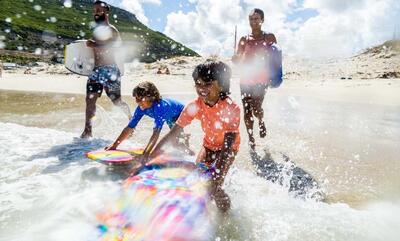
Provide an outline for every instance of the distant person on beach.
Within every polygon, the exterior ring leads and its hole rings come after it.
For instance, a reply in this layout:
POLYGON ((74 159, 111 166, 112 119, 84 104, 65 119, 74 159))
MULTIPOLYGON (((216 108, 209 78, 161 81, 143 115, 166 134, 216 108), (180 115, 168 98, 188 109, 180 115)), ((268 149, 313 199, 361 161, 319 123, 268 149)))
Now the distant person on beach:
POLYGON ((3 65, 2 61, 0 59, 0 79, 2 77, 3 65))
MULTIPOLYGON (((125 140, 132 135, 137 125, 144 115, 154 119, 153 133, 147 145, 144 150, 142 157, 143 159, 147 159, 150 153, 157 142, 164 123, 168 125, 171 130, 184 108, 183 104, 175 100, 167 98, 162 98, 156 86, 151 82, 146 81, 138 84, 133 90, 132 94, 135 99, 138 106, 135 111, 131 120, 111 146, 106 147, 106 150, 114 150, 125 140)), ((194 154, 189 148, 188 137, 182 130, 179 135, 183 142, 174 143, 189 154, 194 154)))
POLYGON ((265 32, 261 28, 264 21, 264 12, 260 9, 255 8, 249 13, 249 21, 251 29, 251 34, 242 37, 239 42, 236 54, 232 57, 232 61, 239 64, 241 71, 240 85, 243 108, 244 108, 244 120, 249 139, 249 145, 251 149, 255 150, 255 142, 253 130, 254 122, 254 117, 258 119, 259 125, 259 134, 261 138, 265 137, 267 133, 264 119, 264 111, 262 106, 266 91, 270 82, 268 70, 266 66, 266 62, 268 58, 268 47, 277 42, 274 34, 265 32))
POLYGON ((217 61, 210 61, 199 65, 195 69, 192 74, 198 98, 188 104, 182 112, 176 123, 169 133, 163 137, 154 149, 150 157, 155 157, 161 153, 162 148, 176 139, 180 132, 195 119, 199 120, 204 134, 202 148, 197 157, 197 163, 202 163, 211 171, 212 177, 211 189, 210 192, 219 209, 224 212, 230 209, 230 199, 223 189, 223 185, 225 177, 234 160, 239 148, 240 140, 239 130, 240 120, 240 107, 229 97, 230 91, 231 68, 223 62, 217 61))
POLYGON ((24 72, 24 74, 32 74, 31 69, 30 67, 27 67, 24 72))
POLYGON ((114 26, 109 23, 110 6, 106 3, 101 1, 95 1, 93 7, 93 14, 96 26, 93 32, 93 38, 87 41, 87 46, 93 48, 95 56, 95 67, 87 82, 86 99, 86 114, 85 127, 83 133, 81 134, 81 138, 87 138, 92 137, 92 120, 95 114, 96 108, 96 101, 102 95, 103 89, 114 105, 119 106, 129 118, 131 117, 129 107, 121 98, 121 73, 116 63, 113 49, 120 41, 120 36, 118 31, 114 26))

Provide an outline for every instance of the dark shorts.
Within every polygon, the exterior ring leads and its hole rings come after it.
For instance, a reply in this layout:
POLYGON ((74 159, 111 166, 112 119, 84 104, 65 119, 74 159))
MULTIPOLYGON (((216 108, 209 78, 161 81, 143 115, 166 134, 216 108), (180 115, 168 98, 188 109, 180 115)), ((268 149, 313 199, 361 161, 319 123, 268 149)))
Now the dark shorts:
MULTIPOLYGON (((222 150, 212 150, 204 146, 203 146, 199 153, 197 157, 196 163, 201 163, 205 165, 205 167, 209 168, 209 169, 215 166, 217 160, 219 160, 221 156, 222 152, 222 150)), ((233 154, 236 156, 238 152, 237 150, 233 150, 233 154)))
POLYGON ((263 99, 265 95, 266 89, 267 91, 268 85, 266 84, 257 84, 255 85, 240 85, 241 95, 242 99, 247 97, 254 98, 259 98, 263 99))
POLYGON ((99 66, 94 69, 87 82, 87 94, 92 94, 96 93, 101 96, 104 88, 107 95, 111 100, 115 100, 121 98, 121 75, 120 71, 117 66, 112 65, 108 66, 99 66))
POLYGON ((268 85, 264 84, 256 84, 258 85, 249 86, 245 86, 241 85, 241 97, 245 115, 248 114, 252 114, 263 113, 263 110, 262 106, 267 88, 268 88, 268 85))

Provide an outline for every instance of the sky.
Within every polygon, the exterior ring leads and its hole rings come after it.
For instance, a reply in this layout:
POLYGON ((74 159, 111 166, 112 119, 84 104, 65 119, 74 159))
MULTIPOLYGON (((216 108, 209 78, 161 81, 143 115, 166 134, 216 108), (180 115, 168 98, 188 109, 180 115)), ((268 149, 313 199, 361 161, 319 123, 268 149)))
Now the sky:
POLYGON ((248 15, 252 8, 261 8, 265 14, 264 31, 275 33, 279 44, 286 55, 300 56, 310 58, 330 58, 351 56, 367 48, 393 38, 394 32, 397 27, 397 37, 400 37, 400 0, 261 0, 105 0, 109 3, 134 13, 139 20, 154 30, 159 31, 195 50, 203 55, 218 55, 229 56, 233 54, 234 48, 234 29, 236 24, 238 29, 238 38, 249 33, 248 15))

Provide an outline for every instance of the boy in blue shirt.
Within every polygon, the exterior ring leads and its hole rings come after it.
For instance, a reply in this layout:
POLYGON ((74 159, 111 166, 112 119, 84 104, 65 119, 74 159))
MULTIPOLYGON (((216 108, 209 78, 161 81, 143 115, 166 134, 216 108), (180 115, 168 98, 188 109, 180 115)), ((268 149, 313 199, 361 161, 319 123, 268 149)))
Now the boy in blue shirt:
MULTIPOLYGON (((162 98, 156 86, 151 82, 146 81, 138 84, 133 90, 133 95, 138 105, 130 121, 112 145, 106 147, 106 150, 115 150, 119 145, 123 141, 133 134, 135 128, 143 116, 146 115, 154 119, 154 124, 153 133, 147 145, 144 150, 143 155, 144 161, 148 156, 157 142, 162 128, 165 122, 171 128, 172 128, 184 108, 183 104, 175 100, 167 98, 162 98)), ((186 138, 184 150, 185 148, 192 155, 192 151, 188 148, 188 142, 186 138)))

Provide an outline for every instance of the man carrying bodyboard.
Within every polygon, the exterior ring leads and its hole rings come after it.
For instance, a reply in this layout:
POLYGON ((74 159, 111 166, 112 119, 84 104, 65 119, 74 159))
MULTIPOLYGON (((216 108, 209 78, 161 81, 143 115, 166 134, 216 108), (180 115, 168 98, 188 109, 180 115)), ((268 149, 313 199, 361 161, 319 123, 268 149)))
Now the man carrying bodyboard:
POLYGON ((89 77, 87 82, 86 99, 86 114, 85 127, 83 133, 81 134, 81 138, 87 138, 92 137, 92 120, 95 114, 96 108, 96 100, 100 97, 104 89, 107 95, 113 103, 115 105, 121 108, 128 117, 129 119, 131 117, 129 107, 121 98, 121 72, 117 65, 115 57, 115 47, 120 41, 120 36, 118 31, 114 26, 109 23, 109 18, 110 6, 106 3, 102 1, 95 1, 93 7, 93 14, 96 26, 93 32, 93 38, 87 41, 87 46, 93 48, 95 60, 95 66, 92 73, 89 77))

